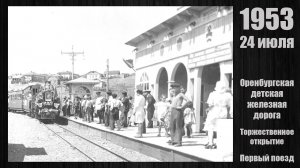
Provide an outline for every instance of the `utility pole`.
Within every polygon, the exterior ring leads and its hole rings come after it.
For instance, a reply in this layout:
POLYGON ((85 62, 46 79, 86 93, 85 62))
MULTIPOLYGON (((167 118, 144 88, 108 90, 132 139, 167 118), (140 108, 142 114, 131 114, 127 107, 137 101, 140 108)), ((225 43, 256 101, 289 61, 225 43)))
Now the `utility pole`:
POLYGON ((67 54, 71 56, 72 58, 72 81, 74 78, 74 57, 78 55, 79 54, 84 54, 84 52, 74 52, 73 49, 73 44, 72 46, 72 52, 62 52, 61 50, 61 54, 67 54))
POLYGON ((107 77, 106 75, 107 79, 107 92, 109 89, 109 59, 107 59, 107 75, 106 73, 107 77))

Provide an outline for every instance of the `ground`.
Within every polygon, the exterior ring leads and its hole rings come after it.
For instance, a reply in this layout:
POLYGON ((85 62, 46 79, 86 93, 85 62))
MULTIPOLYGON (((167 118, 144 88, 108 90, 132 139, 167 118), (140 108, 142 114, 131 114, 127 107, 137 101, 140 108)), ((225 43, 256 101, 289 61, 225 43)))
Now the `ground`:
POLYGON ((47 128, 40 124, 38 120, 20 114, 8 113, 8 162, 37 161, 70 161, 74 160, 79 161, 91 161, 73 148, 50 131, 47 128))
MULTIPOLYGON (((46 127, 45 125, 41 124, 39 120, 32 118, 26 115, 8 112, 8 162, 51 162, 51 161, 58 162, 79 162, 92 161, 69 144, 60 138, 46 127)), ((95 146, 64 130, 59 126, 52 123, 48 123, 47 126, 77 148, 78 148, 90 157, 95 161, 100 162, 122 161, 124 160, 102 149, 95 146)), ((64 127, 75 132, 79 135, 81 135, 99 145, 125 158, 130 161, 138 162, 143 161, 158 161, 158 160, 129 149, 121 147, 99 137, 99 135, 87 135, 88 132, 79 130, 71 126, 65 125, 64 127)))

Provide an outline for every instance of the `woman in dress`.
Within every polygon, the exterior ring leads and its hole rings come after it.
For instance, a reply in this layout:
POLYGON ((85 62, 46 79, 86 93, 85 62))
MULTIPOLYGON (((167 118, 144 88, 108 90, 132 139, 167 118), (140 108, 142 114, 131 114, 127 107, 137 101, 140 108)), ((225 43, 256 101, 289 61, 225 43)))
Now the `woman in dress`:
POLYGON ((209 112, 208 112, 205 124, 204 130, 208 132, 208 142, 205 148, 208 149, 214 149, 218 146, 213 142, 213 132, 216 131, 216 123, 218 119, 226 119, 228 115, 228 108, 230 108, 232 112, 232 95, 226 91, 228 90, 224 82, 218 81, 216 84, 215 91, 211 92, 208 98, 207 103, 209 106, 209 112))

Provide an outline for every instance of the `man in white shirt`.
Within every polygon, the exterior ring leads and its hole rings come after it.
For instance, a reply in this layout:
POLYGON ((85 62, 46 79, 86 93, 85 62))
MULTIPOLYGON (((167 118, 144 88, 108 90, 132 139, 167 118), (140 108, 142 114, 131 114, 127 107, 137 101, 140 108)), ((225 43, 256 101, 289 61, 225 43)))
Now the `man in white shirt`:
POLYGON ((134 137, 139 138, 143 137, 142 136, 143 130, 143 123, 145 120, 145 112, 144 107, 146 103, 145 96, 144 98, 142 90, 137 90, 136 93, 137 93, 134 104, 133 113, 135 117, 135 123, 139 124, 138 125, 138 132, 136 136, 134 137))
POLYGON ((103 98, 101 95, 101 92, 96 92, 97 96, 95 103, 95 107, 97 114, 99 118, 99 123, 97 124, 100 124, 104 122, 103 120, 104 118, 103 114, 105 112, 101 110, 102 106, 102 103, 101 102, 103 98))

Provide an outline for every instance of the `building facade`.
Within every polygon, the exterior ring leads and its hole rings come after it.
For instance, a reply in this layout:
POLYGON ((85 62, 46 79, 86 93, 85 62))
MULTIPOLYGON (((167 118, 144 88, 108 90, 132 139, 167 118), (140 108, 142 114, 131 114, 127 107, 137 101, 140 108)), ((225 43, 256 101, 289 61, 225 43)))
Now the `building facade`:
POLYGON ((23 75, 23 83, 38 82, 43 83, 48 79, 48 75, 44 74, 39 74, 32 72, 28 73, 23 75))
MULTIPOLYGON (((72 80, 72 72, 68 71, 64 71, 66 72, 58 72, 57 74, 63 77, 62 81, 63 80, 65 81, 72 80)), ((74 74, 74 79, 76 79, 80 77, 78 74, 74 74)))
POLYGON ((155 26, 151 29, 130 40, 125 44, 135 47, 135 64, 136 74, 135 85, 142 85, 144 90, 151 90, 156 100, 163 94, 168 96, 171 82, 177 82, 187 89, 187 95, 193 101, 196 115, 196 120, 195 131, 200 132, 203 128, 206 115, 205 109, 207 108, 206 102, 209 94, 214 90, 216 82, 220 80, 224 81, 232 91, 233 61, 232 62, 233 18, 232 7, 204 6, 198 7, 184 7, 180 8, 176 15, 172 16, 167 20, 155 26))
POLYGON ((106 70, 104 73, 104 78, 107 78, 107 73, 110 79, 111 78, 116 78, 120 77, 120 71, 116 70, 112 70, 114 71, 109 71, 109 72, 108 74, 106 70))
POLYGON ((86 74, 81 77, 84 77, 90 80, 99 80, 104 77, 104 75, 96 71, 91 71, 86 74))

